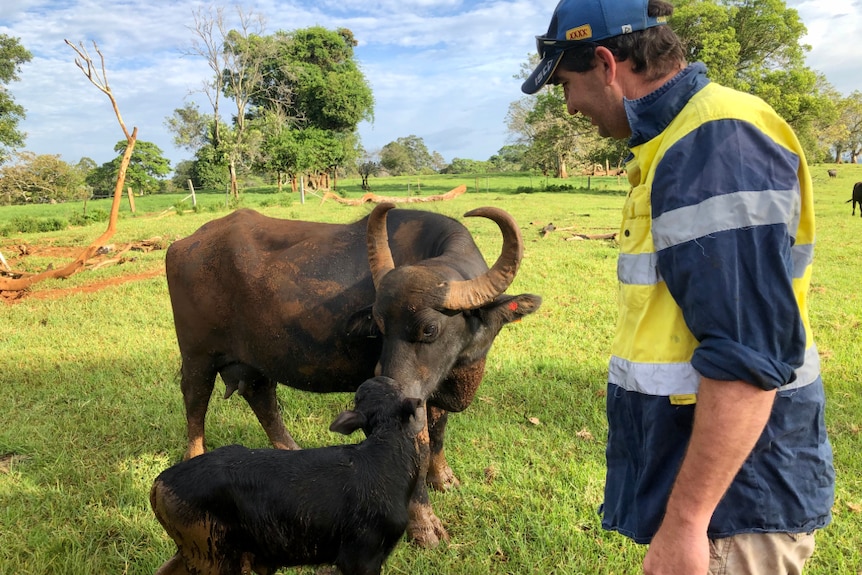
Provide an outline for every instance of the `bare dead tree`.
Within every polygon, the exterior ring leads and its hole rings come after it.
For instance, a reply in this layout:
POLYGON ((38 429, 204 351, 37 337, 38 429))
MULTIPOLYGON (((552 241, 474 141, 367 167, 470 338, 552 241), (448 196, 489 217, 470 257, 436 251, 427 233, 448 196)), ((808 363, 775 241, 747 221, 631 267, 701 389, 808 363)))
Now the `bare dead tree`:
POLYGON ((104 56, 94 41, 93 48, 100 59, 100 66, 96 66, 83 43, 75 45, 68 40, 63 40, 79 55, 74 61, 93 85, 108 96, 128 143, 120 165, 107 229, 73 261, 62 268, 50 269, 35 274, 13 273, 11 278, 0 278, 0 291, 21 291, 27 289, 39 281, 50 278, 66 278, 82 269, 115 232, 124 185, 126 173, 137 137, 137 128, 134 128, 131 134, 127 130, 108 82, 104 56))
POLYGON ((194 26, 187 27, 195 36, 184 54, 204 58, 213 73, 211 79, 203 81, 200 91, 207 97, 213 110, 215 124, 213 128, 213 144, 217 149, 221 143, 219 122, 220 100, 225 84, 225 71, 227 67, 223 51, 224 40, 223 35, 220 31, 224 29, 224 7, 209 7, 206 11, 202 6, 193 12, 194 26))
POLYGON ((201 7, 193 12, 194 26, 189 28, 195 35, 186 53, 204 58, 213 73, 212 80, 203 82, 203 91, 213 107, 215 122, 213 143, 216 149, 227 154, 230 176, 231 194, 238 198, 237 167, 249 153, 248 147, 252 143, 247 136, 247 112, 252 100, 262 84, 263 64, 266 57, 261 45, 253 45, 252 40, 255 36, 262 37, 265 29, 265 20, 263 16, 236 5, 238 29, 231 29, 227 21, 223 7, 205 9, 201 7), (219 104, 222 95, 229 95, 235 105, 235 124, 230 134, 222 134, 219 127, 219 104))

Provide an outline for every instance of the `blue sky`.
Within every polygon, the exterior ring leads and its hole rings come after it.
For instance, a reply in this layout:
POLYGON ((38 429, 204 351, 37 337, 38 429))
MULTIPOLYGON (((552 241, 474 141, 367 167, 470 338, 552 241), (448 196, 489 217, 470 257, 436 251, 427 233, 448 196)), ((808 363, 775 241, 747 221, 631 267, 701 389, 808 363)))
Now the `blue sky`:
MULTIPOLYGON (((455 157, 485 160, 510 141, 505 122, 509 104, 522 96, 517 75, 534 47, 534 36, 545 31, 557 0, 248 0, 241 4, 266 18, 266 33, 318 25, 333 29, 347 26, 359 42, 355 54, 376 98, 374 122, 359 126, 365 148, 372 151, 402 136, 415 135, 450 162, 455 157)), ((28 134, 25 149, 41 154, 59 154, 70 163, 88 156, 100 164, 114 157, 113 147, 123 136, 106 96, 91 85, 74 63, 75 54, 63 41, 84 42, 88 49, 94 39, 105 56, 109 82, 129 131, 137 126, 140 140, 155 142, 173 163, 190 157, 189 152, 174 147, 163 120, 187 100, 196 101, 205 112, 209 102, 197 91, 210 72, 203 59, 182 55, 192 40, 193 11, 204 3, 191 0, 114 1, 92 0, 2 0, 0 7, 0 32, 16 37, 35 56, 21 71, 21 81, 8 86, 15 100, 26 108, 27 117, 20 127, 28 134)), ((787 0, 788 5, 798 10, 810 34, 803 40, 814 47, 807 61, 845 95, 862 88, 862 66, 849 48, 862 38, 862 0, 844 3, 815 0, 787 0)), ((224 4, 228 16, 233 16, 232 4, 224 4)))

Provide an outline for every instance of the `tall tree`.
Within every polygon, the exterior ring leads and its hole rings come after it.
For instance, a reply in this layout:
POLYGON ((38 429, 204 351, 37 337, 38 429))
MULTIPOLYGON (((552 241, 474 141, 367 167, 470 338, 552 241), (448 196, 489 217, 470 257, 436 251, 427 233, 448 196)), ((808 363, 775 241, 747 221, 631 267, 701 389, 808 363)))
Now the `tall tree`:
POLYGON ((81 198, 88 193, 85 187, 81 171, 61 160, 58 155, 37 155, 31 152, 22 152, 15 155, 15 160, 0 168, 0 205, 33 203, 38 202, 61 202, 81 198))
POLYGON ((710 77, 720 83, 761 97, 768 103, 794 128, 809 156, 817 156, 817 126, 820 115, 828 112, 831 106, 828 96, 820 90, 821 83, 816 72, 806 67, 804 57, 810 47, 801 42, 807 31, 796 10, 787 6, 785 0, 677 0, 670 23, 688 48, 688 61, 703 61, 708 66, 710 77))
POLYGON ((845 151, 850 157, 850 162, 854 164, 859 161, 859 157, 862 152, 862 92, 854 90, 852 94, 838 101, 837 121, 833 125, 842 131, 841 136, 832 141, 832 147, 835 153, 834 162, 842 162, 845 151))
POLYGON ((283 130, 298 130, 297 138, 315 147, 320 158, 313 163, 320 172, 309 176, 324 187, 329 173, 337 174, 336 168, 352 161, 358 156, 356 130, 360 121, 373 118, 373 99, 371 90, 354 57, 355 38, 349 29, 330 30, 317 26, 288 32, 281 30, 249 48, 259 50, 264 56, 261 83, 251 100, 253 107, 250 112, 253 116, 264 117, 276 140, 284 139, 283 130))
POLYGON ((406 137, 401 137, 385 145, 380 152, 380 163, 390 173, 394 175, 401 174, 414 174, 426 171, 435 171, 435 163, 439 163, 440 157, 435 161, 434 155, 430 153, 423 139, 415 135, 410 135, 406 137))
POLYGON ((360 152, 357 164, 357 170, 361 178, 361 188, 365 191, 370 191, 369 177, 378 175, 380 171, 381 167, 379 160, 379 150, 369 152, 363 149, 360 152))
POLYGON ((25 134, 18 129, 18 122, 25 118, 25 109, 16 103, 8 91, 6 85, 19 79, 18 74, 22 65, 32 59, 32 54, 20 44, 20 40, 0 33, 0 164, 7 160, 13 150, 24 145, 25 134))
MULTIPOLYGON (((154 143, 138 140, 130 158, 126 174, 126 180, 131 183, 133 188, 142 193, 150 193, 159 191, 162 179, 170 172, 170 161, 164 157, 161 149, 154 143)), ((115 144, 114 151, 119 154, 116 158, 89 172, 87 182, 97 193, 106 194, 113 188, 113 183, 116 179, 122 160, 123 154, 126 150, 128 144, 124 139, 115 144)))
POLYGON ((568 177, 568 168, 575 164, 580 170, 592 170, 594 165, 600 165, 604 168, 618 165, 624 156, 624 142, 600 138, 587 118, 579 114, 573 116, 568 114, 562 90, 559 86, 551 86, 535 97, 521 99, 511 104, 507 117, 508 129, 525 148, 523 155, 523 163, 526 168, 539 170, 542 174, 563 178, 568 177))
POLYGON ((280 31, 268 37, 269 47, 266 51, 260 86, 251 101, 260 109, 280 109, 286 119, 338 132, 353 132, 360 122, 373 117, 373 96, 367 81, 354 58, 355 38, 350 30, 343 28, 334 31, 317 26, 288 32, 280 31))
POLYGON ((183 107, 175 109, 171 116, 166 118, 164 124, 174 136, 173 142, 176 146, 184 148, 194 153, 210 142, 211 136, 216 129, 213 116, 201 112, 199 106, 193 102, 187 102, 183 107))
POLYGON ((193 39, 187 53, 205 58, 214 76, 204 83, 202 88, 213 108, 214 123, 212 144, 215 152, 225 156, 230 178, 230 190, 234 197, 238 196, 237 172, 240 164, 253 155, 254 140, 247 135, 247 122, 250 104, 261 84, 262 64, 266 53, 261 49, 265 22, 262 16, 236 6, 238 28, 231 29, 222 7, 205 9, 199 7, 194 13, 193 39), (233 124, 229 130, 221 126, 219 120, 221 112, 220 105, 222 96, 230 98, 235 105, 233 124))

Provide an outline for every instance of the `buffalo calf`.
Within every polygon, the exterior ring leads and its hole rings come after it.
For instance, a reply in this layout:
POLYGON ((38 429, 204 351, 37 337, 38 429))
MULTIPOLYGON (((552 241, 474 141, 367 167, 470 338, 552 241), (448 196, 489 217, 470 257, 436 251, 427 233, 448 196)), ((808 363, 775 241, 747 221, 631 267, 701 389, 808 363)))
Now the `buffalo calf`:
POLYGON ((860 213, 860 217, 862 217, 862 182, 856 182, 853 188, 852 195, 851 199, 844 203, 852 202, 852 214, 850 214, 855 216, 856 203, 859 203, 860 213))
POLYGON ((425 408, 419 399, 405 398, 388 377, 375 377, 364 382, 355 393, 355 409, 342 412, 332 423, 329 429, 346 435, 362 427, 367 437, 360 443, 294 451, 271 449, 249 449, 236 445, 219 448, 171 467, 157 477, 149 495, 156 517, 177 545, 177 553, 160 568, 156 575, 188 574, 217 575, 243 573, 273 574, 280 567, 298 565, 335 564, 344 575, 379 575, 383 563, 403 535, 408 522, 408 505, 418 477, 419 457, 413 440, 426 424, 425 408))

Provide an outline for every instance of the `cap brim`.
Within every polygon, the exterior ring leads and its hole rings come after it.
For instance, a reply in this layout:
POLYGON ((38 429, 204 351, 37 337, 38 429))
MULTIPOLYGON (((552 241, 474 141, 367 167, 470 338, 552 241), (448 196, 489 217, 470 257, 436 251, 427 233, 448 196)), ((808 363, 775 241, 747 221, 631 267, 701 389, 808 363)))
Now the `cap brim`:
POLYGON ((543 59, 532 73, 522 85, 522 92, 529 94, 535 94, 552 78, 557 67, 564 53, 563 49, 557 51, 543 59))

